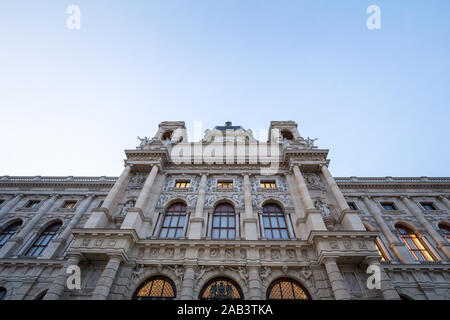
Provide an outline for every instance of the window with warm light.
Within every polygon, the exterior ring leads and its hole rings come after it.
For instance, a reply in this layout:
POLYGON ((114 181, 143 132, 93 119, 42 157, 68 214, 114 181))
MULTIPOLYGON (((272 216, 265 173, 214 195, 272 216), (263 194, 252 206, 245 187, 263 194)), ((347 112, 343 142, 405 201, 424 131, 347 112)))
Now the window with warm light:
POLYGON ((400 234, 401 239, 405 243, 409 250, 416 260, 421 261, 436 261, 431 254, 427 249, 423 241, 411 230, 405 226, 401 225, 396 225, 396 228, 400 234))
POLYGON ((232 189, 233 187, 233 181, 225 180, 219 180, 221 181, 217 181, 217 188, 224 189, 232 189))
POLYGON ((214 278, 208 282, 202 289, 199 295, 199 299, 206 300, 239 300, 244 298, 242 291, 237 283, 230 279, 226 278, 214 278))
POLYGON ((157 276, 149 279, 139 286, 133 295, 133 299, 138 300, 170 300, 176 298, 176 288, 172 280, 166 277, 162 276, 157 276))
POLYGON ((305 288, 297 281, 289 278, 280 278, 271 283, 267 290, 267 299, 288 300, 310 300, 311 298, 309 294, 305 288))
POLYGON ((379 242, 378 237, 375 242, 375 245, 378 252, 381 257, 381 261, 387 261, 389 260, 382 249, 381 248, 380 243, 379 245, 378 240, 379 242))
POLYGON ((276 189, 276 182, 271 180, 272 181, 261 181, 260 183, 260 187, 266 189, 276 189))
POLYGON ((190 187, 190 180, 177 180, 175 184, 175 188, 182 189, 186 189, 190 187))

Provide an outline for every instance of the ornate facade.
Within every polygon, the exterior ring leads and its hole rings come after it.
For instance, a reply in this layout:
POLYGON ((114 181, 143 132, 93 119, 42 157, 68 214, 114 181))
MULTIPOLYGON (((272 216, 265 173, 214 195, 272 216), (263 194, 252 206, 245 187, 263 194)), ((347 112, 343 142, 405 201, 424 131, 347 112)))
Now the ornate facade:
POLYGON ((450 299, 449 252, 450 178, 333 178, 328 169, 327 151, 314 146, 315 139, 302 138, 293 121, 273 121, 267 143, 256 141, 251 131, 229 123, 207 131, 200 143, 189 143, 184 122, 162 122, 154 138, 140 138, 140 146, 125 152, 124 169, 120 177, 0 177, 0 299, 145 299, 149 298, 182 299, 386 299, 450 299), (79 266, 81 273, 81 288, 69 288, 67 284, 72 266, 79 266), (376 270, 379 287, 369 287, 371 270, 376 270))

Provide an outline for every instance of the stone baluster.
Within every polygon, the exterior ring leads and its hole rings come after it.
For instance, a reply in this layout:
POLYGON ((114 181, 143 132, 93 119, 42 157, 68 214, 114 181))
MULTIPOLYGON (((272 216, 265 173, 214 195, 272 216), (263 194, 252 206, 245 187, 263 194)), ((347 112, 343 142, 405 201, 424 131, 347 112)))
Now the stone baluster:
POLYGON ((244 204, 244 217, 243 221, 245 234, 245 240, 258 240, 257 219, 254 215, 252 202, 251 195, 251 187, 250 178, 248 174, 243 174, 243 182, 244 204))
POLYGON ((95 289, 92 296, 92 300, 106 300, 109 294, 111 287, 116 276, 122 260, 121 256, 111 256, 102 273, 98 281, 95 289))

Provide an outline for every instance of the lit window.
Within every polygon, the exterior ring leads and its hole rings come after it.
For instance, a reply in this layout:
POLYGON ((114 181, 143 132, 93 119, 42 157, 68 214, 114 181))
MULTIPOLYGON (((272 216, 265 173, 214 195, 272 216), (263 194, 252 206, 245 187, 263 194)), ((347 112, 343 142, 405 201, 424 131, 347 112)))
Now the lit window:
POLYGON ((280 239, 289 239, 289 236, 285 217, 281 209, 278 205, 274 204, 266 204, 263 208, 262 216, 264 229, 266 238, 269 239, 279 240, 280 239))
POLYGON ((427 211, 431 211, 436 210, 436 209, 432 203, 420 203, 425 210, 427 211))
POLYGON ((67 200, 69 201, 65 201, 63 205, 63 208, 67 209, 71 209, 75 207, 77 203, 77 201, 73 200, 67 200))
POLYGON ((396 209, 393 203, 381 203, 382 206, 384 210, 388 211, 392 211, 396 210, 396 209))
POLYGON ((404 226, 400 225, 396 225, 396 229, 399 231, 401 239, 405 243, 409 250, 416 260, 423 261, 435 261, 431 254, 429 253, 421 239, 416 236, 413 231, 404 226))
POLYGON ((230 204, 225 203, 217 205, 213 215, 212 228, 212 239, 234 239, 236 232, 236 220, 234 208, 230 204))
POLYGON ((378 242, 378 240, 379 242, 378 237, 375 242, 375 245, 378 252, 381 257, 381 261, 386 261, 390 259, 387 259, 386 255, 385 255, 383 250, 381 250, 381 248, 378 242))
POLYGON ((440 229, 446 237, 448 242, 450 242, 450 227, 448 225, 441 223, 438 225, 440 229))
POLYGON ((358 209, 355 204, 356 203, 350 202, 349 201, 348 205, 351 210, 358 210, 358 209))
POLYGON ((30 200, 30 202, 29 200, 25 206, 25 208, 35 208, 39 205, 40 201, 41 200, 30 200))
POLYGON ((173 204, 168 208, 166 213, 165 213, 160 233, 160 238, 178 238, 183 236, 184 229, 186 216, 186 205, 182 202, 173 204))
POLYGON ((25 254, 25 256, 35 257, 39 256, 42 252, 48 245, 50 242, 56 235, 62 224, 61 222, 55 222, 46 228, 39 237, 35 240, 33 244, 28 250, 25 254))
POLYGON ((271 189, 275 189, 276 187, 276 182, 274 181, 261 181, 260 183, 260 187, 262 188, 271 189))
POLYGON ((175 188, 186 189, 190 187, 190 180, 177 180, 175 186, 175 188))
POLYGON ((272 299, 293 300, 311 300, 310 296, 307 291, 299 282, 289 278, 280 278, 273 282, 272 282, 267 291, 267 299, 272 299))
POLYGON ((228 300, 238 300, 244 298, 242 292, 240 288, 233 280, 226 278, 214 278, 207 283, 202 289, 199 295, 199 299, 215 300, 213 299, 228 300))
POLYGON ((218 181, 217 184, 217 188, 226 189, 232 189, 233 187, 233 182, 231 181, 218 181))
POLYGON ((19 221, 11 224, 0 234, 0 248, 10 239, 16 234, 20 227, 21 227, 22 223, 23 222, 19 221))
POLYGON ((174 299, 176 296, 176 288, 173 282, 169 278, 162 276, 158 276, 149 279, 139 286, 133 296, 133 299, 140 300, 165 300, 174 299))

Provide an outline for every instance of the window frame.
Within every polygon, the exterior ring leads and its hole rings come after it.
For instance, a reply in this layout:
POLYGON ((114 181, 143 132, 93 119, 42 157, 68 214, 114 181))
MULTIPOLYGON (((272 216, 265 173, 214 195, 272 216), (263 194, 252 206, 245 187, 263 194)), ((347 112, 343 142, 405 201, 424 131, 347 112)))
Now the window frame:
POLYGON ((175 283, 169 278, 165 276, 159 275, 158 276, 154 276, 147 279, 140 284, 133 293, 132 300, 173 300, 177 298, 177 292, 175 283), (156 296, 138 296, 139 292, 146 286, 151 282, 151 287, 149 291, 149 295, 152 292, 154 281, 158 281, 156 280, 160 280, 164 281, 161 293, 162 294, 164 293, 164 289, 166 284, 170 285, 172 289, 173 295, 174 296, 162 296, 164 295, 156 296))
POLYGON ((260 215, 260 219, 262 234, 262 238, 269 240, 290 240, 295 238, 292 228, 291 222, 289 217, 286 213, 281 206, 275 203, 267 203, 263 205, 262 210, 260 215), (264 211, 269 207, 278 208, 279 211, 268 212, 264 211), (280 238, 274 238, 274 230, 278 230, 280 238), (273 218, 275 218, 277 223, 278 227, 272 227, 273 218), (284 222, 284 227, 281 227, 279 222, 281 217, 284 222), (281 232, 285 230, 288 237, 284 238, 283 236, 283 232, 281 232), (270 230, 271 237, 267 237, 267 230, 270 230), (269 223, 270 227, 266 228, 266 221, 270 222, 269 223))
POLYGON ((398 209, 394 202, 380 202, 380 204, 383 209, 383 210, 388 211, 394 211, 398 210, 398 209), (386 206, 390 206, 393 208, 391 209, 386 209, 385 205, 386 206))
POLYGON ((223 202, 216 205, 210 217, 210 231, 209 235, 212 240, 236 240, 240 238, 238 224, 240 223, 238 214, 232 204, 225 202, 223 202), (222 231, 226 231, 226 237, 221 237, 222 231), (226 220, 226 226, 222 225, 222 221, 226 220), (230 226, 230 221, 233 221, 234 226, 230 226), (218 221, 218 225, 215 225, 215 221, 219 220, 218 221), (217 229, 217 238, 214 234, 217 229), (233 232, 234 236, 230 236, 231 231, 233 232), (228 208, 228 211, 221 209, 223 208, 228 208), (222 211, 217 211, 219 209, 222 211))
POLYGON ((266 300, 312 300, 311 294, 309 292, 305 287, 305 286, 295 279, 288 277, 281 277, 272 281, 268 287, 267 286, 266 295, 266 300), (288 283, 290 284, 294 299, 283 299, 282 294, 283 290, 281 288, 281 283, 288 283), (280 299, 274 298, 270 298, 272 291, 276 285, 279 285, 281 298, 280 299), (296 299, 296 293, 295 295, 294 285, 299 287, 300 290, 304 293, 307 298, 308 299, 296 299))
POLYGON ((27 247, 23 254, 24 257, 35 258, 40 256, 45 250, 53 239, 57 236, 63 225, 62 221, 55 221, 47 226, 42 232, 40 232, 38 236, 34 238, 31 245, 27 247), (53 230, 50 228, 58 224, 60 224, 56 230, 53 230), (36 249, 31 254, 32 249, 36 249), (39 252, 36 256, 35 252, 39 252))
POLYGON ((175 202, 168 206, 164 213, 162 215, 157 238, 162 239, 179 239, 185 237, 186 230, 186 226, 188 222, 188 218, 187 205, 181 201, 175 202), (176 206, 180 206, 184 207, 184 211, 175 211, 176 206), (169 237, 170 230, 174 230, 174 237, 169 237), (177 216, 176 222, 176 226, 172 225, 172 220, 177 216), (180 221, 183 216, 184 223, 180 225, 180 221), (165 227, 166 218, 169 218, 168 224, 165 227), (161 234, 166 230, 165 237, 161 234), (177 236, 177 235, 180 230, 181 235, 177 236))
POLYGON ((348 201, 347 204, 351 210, 356 211, 360 210, 359 209, 355 202, 353 201, 348 201), (353 207, 355 208, 352 208, 353 207))
POLYGON ((191 187, 191 180, 189 179, 178 179, 174 181, 176 182, 175 183, 174 188, 177 189, 183 190, 188 189, 191 187), (178 186, 178 184, 182 184, 184 186, 178 186))
POLYGON ((2 248, 5 243, 9 240, 13 238, 20 230, 23 224, 23 221, 21 220, 17 220, 19 221, 14 221, 9 223, 0 233, 0 248, 2 248), (15 226, 18 225, 17 229, 13 231, 9 230, 13 227, 15 226))
POLYGON ((433 202, 429 202, 423 201, 425 202, 419 202, 422 208, 426 211, 434 211, 438 210, 436 206, 435 206, 433 202), (427 207, 431 207, 431 209, 427 209, 427 207))
POLYGON ((245 298, 242 290, 238 283, 233 280, 233 279, 226 277, 214 277, 205 283, 202 287, 200 291, 198 296, 199 300, 244 300, 245 298), (212 298, 204 297, 207 289, 214 283, 216 283, 217 282, 227 282, 236 289, 236 293, 240 296, 237 298, 212 298))
POLYGON ((216 185, 217 189, 222 190, 232 190, 234 186, 234 182, 233 180, 229 180, 223 179, 225 180, 217 180, 216 185), (225 188, 224 185, 227 185, 225 188))
POLYGON ((411 254, 415 259, 416 261, 423 262, 431 262, 438 261, 438 258, 434 255, 433 251, 429 248, 427 243, 422 238, 422 236, 416 234, 413 230, 408 227, 401 224, 396 224, 395 227, 399 234, 399 236, 402 241, 406 246, 411 254))
POLYGON ((31 199, 27 201, 23 207, 25 209, 32 209, 30 210, 38 208, 42 201, 43 200, 35 199, 31 199), (33 203, 35 203, 35 205, 33 206, 30 205, 33 203))
POLYGON ((277 185, 276 180, 260 180, 260 188, 265 190, 268 189, 277 189, 277 185), (269 187, 265 186, 267 185, 271 185, 269 187))
POLYGON ((78 203, 78 200, 74 200, 70 199, 72 200, 64 200, 63 205, 62 203, 61 209, 72 210, 70 209, 75 209, 78 203), (65 205, 69 203, 73 203, 73 206, 69 207, 65 207, 67 206, 65 205))

